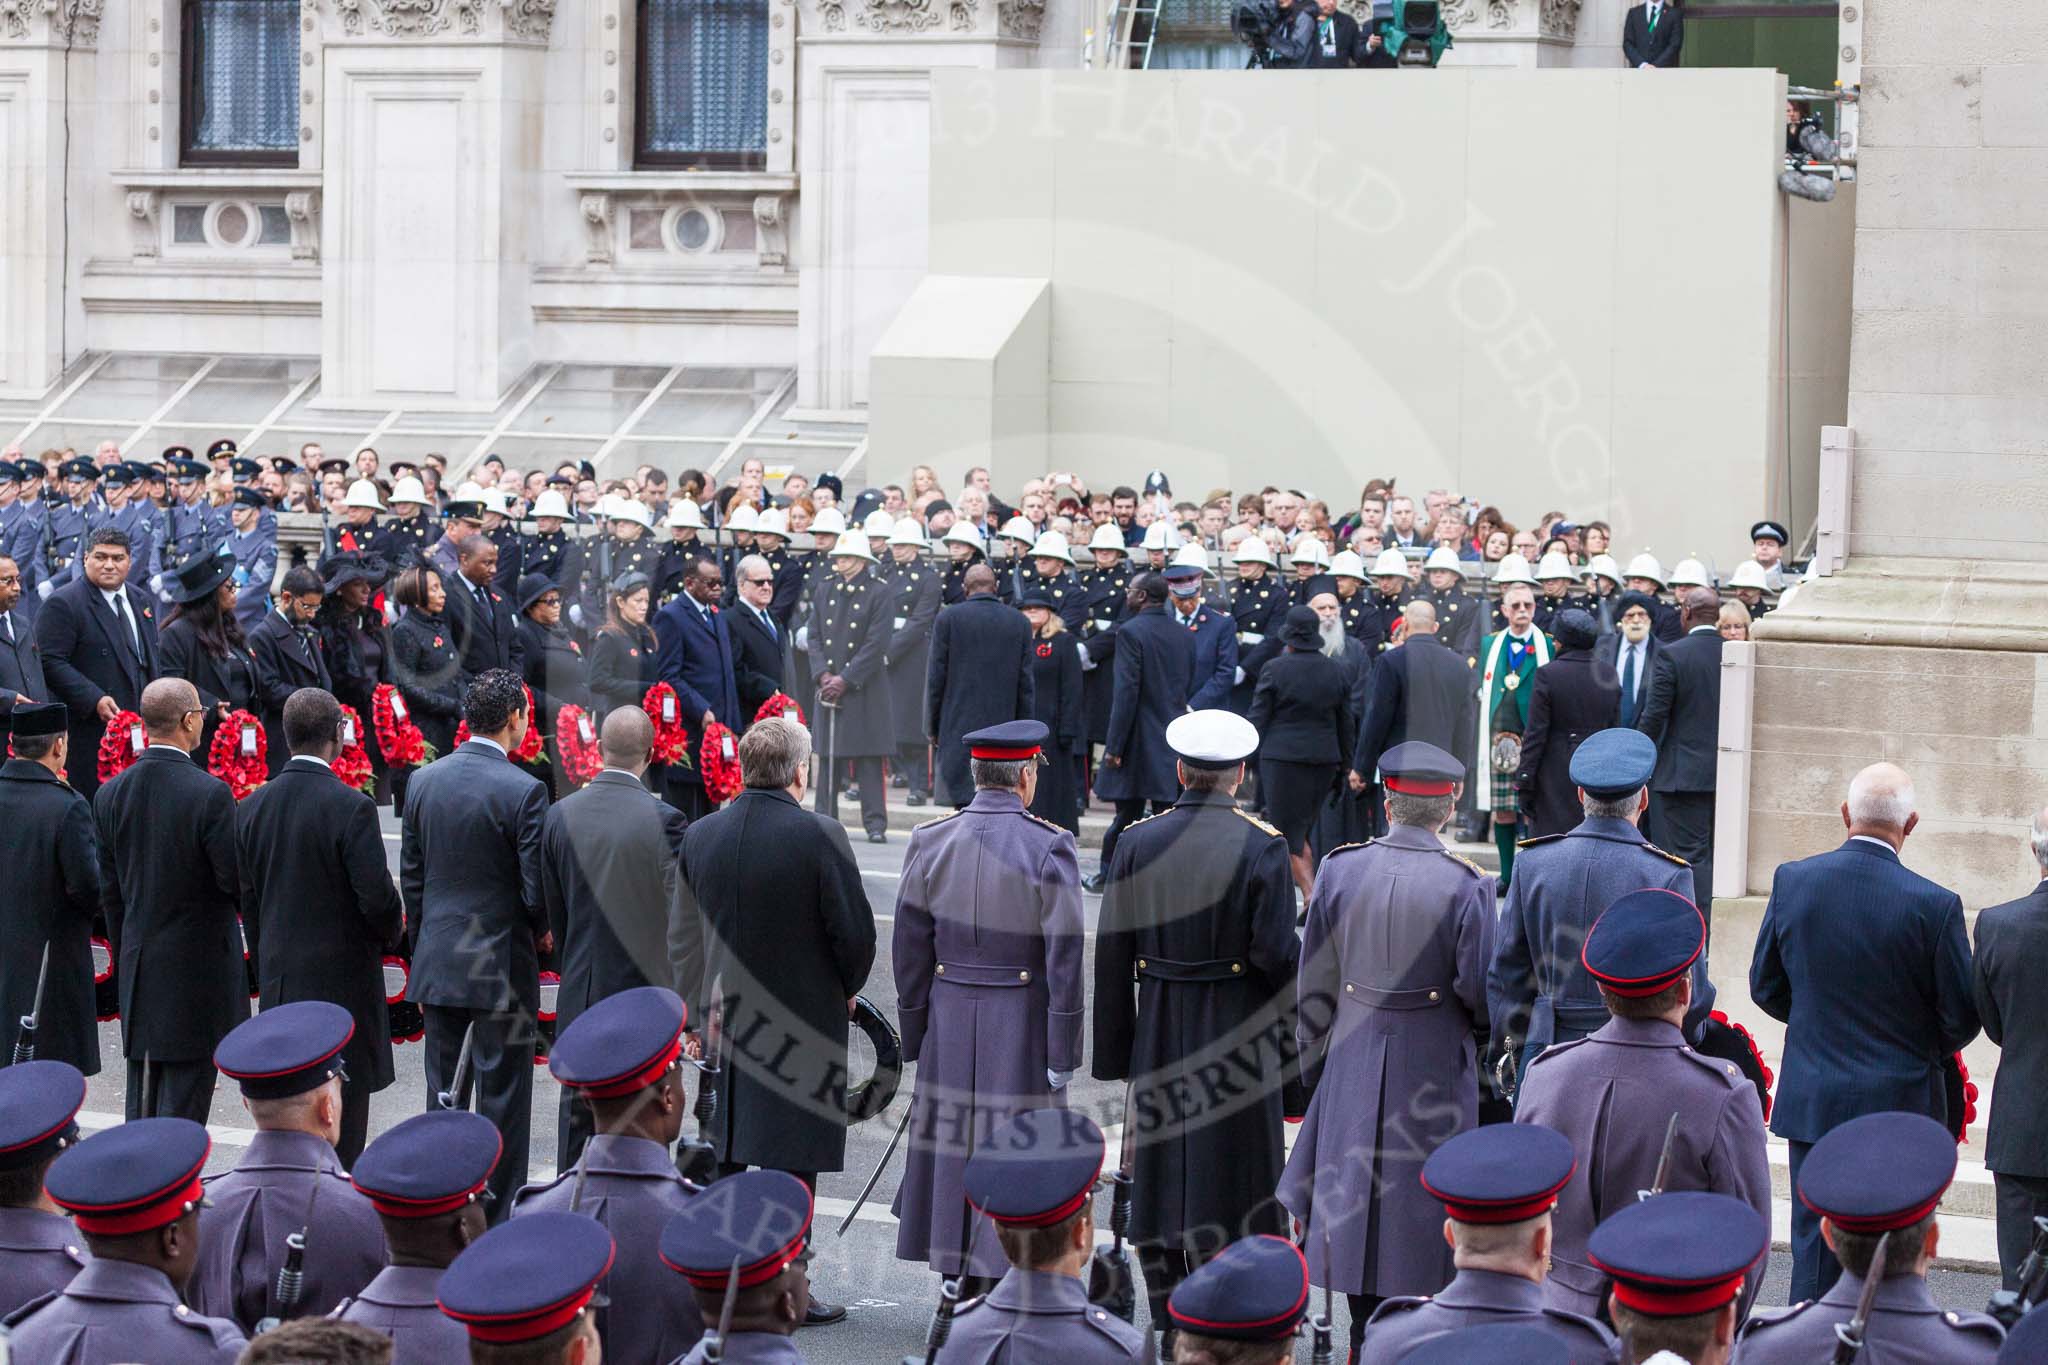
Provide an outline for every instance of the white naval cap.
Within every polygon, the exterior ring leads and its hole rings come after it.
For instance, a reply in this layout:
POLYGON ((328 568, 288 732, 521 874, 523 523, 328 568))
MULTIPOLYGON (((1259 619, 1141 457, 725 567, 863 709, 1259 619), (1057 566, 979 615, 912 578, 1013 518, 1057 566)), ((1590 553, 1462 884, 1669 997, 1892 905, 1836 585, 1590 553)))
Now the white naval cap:
POLYGON ((1170 722, 1164 731, 1167 743, 1180 759, 1192 767, 1216 769, 1228 768, 1246 759, 1256 751, 1260 743, 1258 731, 1247 718, 1221 708, 1188 712, 1170 722))

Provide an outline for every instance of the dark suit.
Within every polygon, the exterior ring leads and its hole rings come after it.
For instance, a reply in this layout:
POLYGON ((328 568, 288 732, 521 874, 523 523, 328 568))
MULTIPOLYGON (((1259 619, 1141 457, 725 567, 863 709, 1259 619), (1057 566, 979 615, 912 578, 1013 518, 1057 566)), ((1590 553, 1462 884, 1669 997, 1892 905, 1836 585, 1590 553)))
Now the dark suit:
POLYGON ((777 692, 784 692, 788 661, 788 633, 771 615, 766 624, 751 605, 741 602, 728 609, 725 614, 728 635, 732 646, 734 679, 742 722, 749 724, 762 705, 777 692))
MULTIPOLYGON (((189 680, 198 692, 201 704, 208 709, 200 745, 195 754, 203 764, 211 757, 213 740, 221 722, 214 708, 225 701, 230 710, 260 711, 257 668, 248 648, 230 645, 224 653, 215 655, 199 640, 196 626, 184 617, 168 622, 159 636, 159 676, 189 680)), ((283 738, 280 728, 269 728, 266 752, 271 773, 282 763, 283 738)))
POLYGON ((1187 699, 1195 688, 1196 636, 1174 621, 1171 607, 1147 605, 1114 627, 1114 684, 1102 765, 1095 774, 1096 795, 1116 804, 1115 814, 1103 840, 1100 867, 1106 876, 1123 829, 1143 816, 1148 801, 1154 813, 1162 813, 1180 795, 1176 756, 1165 741, 1165 726, 1187 710, 1187 699))
POLYGON ((348 1074, 343 1089, 342 1134, 336 1145, 343 1167, 352 1166, 365 1143, 370 1095, 391 1085, 394 1077, 382 958, 402 942, 404 911, 387 865, 375 804, 314 759, 299 757, 242 802, 237 813, 236 842, 246 937, 256 967, 260 1009, 303 1000, 329 1001, 350 1011, 356 1030, 342 1056, 348 1074))
POLYGON ((62 701, 70 711, 68 777, 72 787, 90 800, 98 788, 97 751, 106 728, 96 713, 101 697, 111 697, 119 709, 136 711, 144 686, 158 675, 155 611, 144 595, 126 584, 120 589, 137 631, 132 639, 99 590, 80 577, 52 593, 37 613, 36 638, 52 700, 62 701))
POLYGON ((936 793, 938 801, 960 808, 974 798, 970 757, 963 736, 979 728, 1032 716, 1031 628, 1021 613, 1004 605, 991 593, 978 594, 940 612, 933 631, 925 685, 925 721, 936 749, 936 793))
POLYGON ((22 695, 39 702, 53 699, 46 682, 33 629, 29 621, 19 612, 0 613, 0 715, 8 714, 22 695))
POLYGON ((2048 879, 2024 897, 1980 911, 1975 926, 1974 1003, 1987 1037, 2003 1049, 1990 1107, 1985 1159, 1995 1178, 1999 1256, 2007 1288, 2017 1287, 2016 1270, 2030 1247, 2033 1216, 2048 1214, 2048 995, 2041 990, 2040 968, 2048 959, 2048 879))
POLYGON ((683 847, 684 894, 678 896, 669 936, 674 988, 689 1002, 691 1018, 700 1018, 711 983, 719 982, 724 1001, 728 1057, 711 1138, 721 1164, 769 1167, 804 1174, 843 1168, 846 1121, 839 1107, 846 1081, 847 1002, 866 982, 876 950, 874 918, 842 824, 799 807, 784 791, 751 788, 685 832, 683 847))
POLYGON ((1595 732, 1612 726, 1619 699, 1619 684, 1610 667, 1598 661, 1589 649, 1564 651, 1535 672, 1516 783, 1523 839, 1565 833, 1578 826, 1584 815, 1570 773, 1571 759, 1579 744, 1595 732))
POLYGON ((407 999, 425 1008, 427 1102, 429 1108, 451 1081, 466 1029, 476 1026, 472 1062, 479 1112, 497 1124, 506 1145, 491 1179, 499 1218, 527 1176, 538 973, 536 941, 548 928, 542 893, 541 831, 546 804, 544 785, 489 744, 473 739, 414 773, 408 786, 401 844, 401 885, 407 917, 416 934, 407 999))
POLYGON ((1657 664, 1669 644, 1651 631, 1640 645, 1641 653, 1635 665, 1634 692, 1631 696, 1623 688, 1622 666, 1625 662, 1621 651, 1627 642, 1619 630, 1600 635, 1595 644, 1592 657, 1614 671, 1617 689, 1615 714, 1607 724, 1634 728, 1636 720, 1648 699, 1657 664))
POLYGON ((1362 55, 1360 30, 1356 19, 1339 9, 1318 23, 1314 36, 1300 65, 1304 68, 1344 68, 1353 66, 1362 55), (1330 27, 1326 40, 1322 26, 1325 22, 1330 27))
MULTIPOLYGON (((670 981, 666 936, 685 821, 682 813, 651 795, 640 781, 625 772, 608 769, 549 809, 542 830, 542 892, 548 920, 556 939, 560 977, 556 1023, 558 1035, 591 1005, 619 991, 670 981)), ((576 1161, 592 1131, 591 1111, 566 1089, 561 1096, 557 1169, 565 1172, 576 1161)))
POLYGON ((1658 754, 1650 785, 1656 801, 1653 839, 1690 863, 1694 872, 1695 903, 1705 910, 1712 901, 1714 801, 1718 760, 1718 730, 1723 639, 1713 626, 1700 626, 1667 647, 1654 670, 1650 690, 1635 726, 1657 744, 1658 754))
POLYGON ((261 716, 266 732, 269 775, 277 777, 290 755, 284 737, 282 718, 283 706, 293 692, 308 687, 332 691, 332 680, 315 633, 309 625, 303 630, 287 622, 277 610, 268 611, 249 632, 248 645, 255 662, 261 716))
POLYGON ((1234 619, 1228 611, 1203 604, 1190 616, 1181 616, 1170 602, 1168 616, 1173 623, 1190 634, 1196 643, 1187 706, 1194 710, 1219 708, 1225 705, 1231 692, 1238 663, 1238 648, 1234 619))
POLYGON ((522 673, 524 660, 510 603, 502 594, 486 586, 482 591, 488 603, 479 599, 477 588, 459 574, 443 576, 446 599, 445 613, 455 644, 460 652, 463 670, 474 676, 492 668, 506 668, 522 673))
POLYGON ((128 1060, 127 1118, 142 1117, 141 1078, 146 1058, 151 1069, 152 1113, 206 1121, 215 1081, 212 1051, 226 1033, 248 1017, 247 973, 237 921, 239 882, 234 845, 235 802, 227 786, 174 748, 153 745, 95 795, 94 809, 100 854, 102 906, 118 960, 124 1055, 128 1060))
POLYGON ((100 1069, 90 937, 101 899, 99 858, 91 805, 40 763, 9 757, 0 768, 0 828, 6 828, 12 851, 6 862, 9 890, 0 900, 0 934, 12 949, 0 958, 0 1020, 10 1031, 4 1040, 11 1053, 16 1022, 32 1011, 44 943, 49 945, 50 967, 36 1038, 37 1058, 67 1062, 90 1076, 100 1069))
POLYGON ((1469 775, 1475 680, 1474 670, 1434 635, 1416 635, 1381 655, 1372 671, 1366 710, 1351 757, 1353 771, 1366 780, 1372 780, 1380 755, 1399 743, 1416 740, 1429 742, 1465 761, 1469 775))
POLYGON ((666 791, 671 803, 695 820, 713 809, 703 787, 701 753, 705 711, 710 711, 718 722, 737 734, 742 724, 736 686, 733 649, 723 611, 703 608, 685 594, 661 609, 651 622, 658 644, 658 666, 661 679, 670 683, 677 693, 692 762, 674 764, 666 770, 666 791))
POLYGON ((1683 37, 1683 16, 1677 5, 1665 0, 1655 30, 1650 29, 1647 4, 1632 5, 1624 18, 1623 49, 1626 62, 1632 69, 1647 64, 1662 68, 1679 66, 1683 37))
MULTIPOLYGON (((1962 905, 1955 893, 1903 867, 1890 846, 1852 838, 1836 850, 1778 867, 1749 972, 1752 998, 1767 1014, 1788 1024, 1770 1130, 1789 1141, 1793 1186, 1808 1148, 1835 1126, 1866 1113, 1906 1110, 1948 1120, 1942 1065, 1979 1031, 1962 905)), ((1813 1297, 1833 1283, 1841 1268, 1819 1239, 1816 1213, 1794 1202, 1792 1301, 1813 1297)))

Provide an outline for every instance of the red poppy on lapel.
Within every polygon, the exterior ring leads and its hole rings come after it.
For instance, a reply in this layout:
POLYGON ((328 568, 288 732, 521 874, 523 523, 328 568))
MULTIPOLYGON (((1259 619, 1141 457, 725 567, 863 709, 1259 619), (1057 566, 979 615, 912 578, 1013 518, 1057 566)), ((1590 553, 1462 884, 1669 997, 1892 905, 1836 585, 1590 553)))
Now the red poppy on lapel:
POLYGON ((1037 647, 1037 653, 1039 657, 1049 657, 1053 654, 1052 646, 1048 643, 1040 643, 1037 647))
POLYGON ((433 647, 438 648, 443 647, 444 642, 442 637, 437 635, 433 638, 432 643, 433 647))

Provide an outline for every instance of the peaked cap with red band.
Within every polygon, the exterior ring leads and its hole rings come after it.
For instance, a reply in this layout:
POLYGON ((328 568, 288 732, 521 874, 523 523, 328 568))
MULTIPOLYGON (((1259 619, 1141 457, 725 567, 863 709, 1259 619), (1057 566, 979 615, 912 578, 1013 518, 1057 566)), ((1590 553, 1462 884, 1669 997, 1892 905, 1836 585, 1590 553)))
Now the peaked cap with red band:
POLYGON ((53 1201, 73 1215, 79 1231, 88 1235, 114 1237, 149 1231, 177 1221, 204 1203, 200 1177, 212 1145, 204 1126, 183 1118, 159 1117, 134 1120, 96 1133, 59 1155, 49 1168, 44 1187, 53 1201))
POLYGON ((1423 741, 1407 741, 1393 746, 1380 755, 1377 765, 1389 792, 1428 797, 1449 795, 1466 776, 1464 765, 1447 751, 1423 741))
POLYGON ((418 1219, 455 1212, 480 1196, 502 1153, 503 1139, 494 1123, 468 1110, 435 1110, 406 1119, 371 1142, 349 1174, 354 1185, 384 1217, 418 1219))
POLYGON ((308 1000, 268 1007, 231 1029, 216 1047, 213 1061, 222 1074, 236 1081, 247 1099, 286 1098, 313 1090, 334 1077, 345 1075, 339 1055, 353 1037, 355 1026, 350 1011, 329 1001, 308 1000))
POLYGON ((658 1251, 662 1262, 686 1278, 696 1288, 723 1292, 735 1261, 740 1267, 739 1287, 749 1289, 775 1279, 805 1251, 814 1210, 810 1189, 788 1172, 762 1169, 743 1172, 718 1180, 693 1197, 664 1226, 658 1251))
POLYGON ((1588 1261, 1613 1279, 1615 1299, 1624 1307, 1649 1316, 1671 1317, 1690 1316, 1716 1310, 1738 1296, 1748 1272, 1767 1252, 1770 1228, 1765 1218, 1739 1198, 1706 1192, 1665 1193, 1621 1208, 1593 1230, 1587 1245, 1588 1261))
POLYGON ((609 996, 582 1012, 555 1039, 547 1057, 550 1071, 561 1084, 595 1100, 629 1096, 655 1083, 677 1064, 688 1011, 680 996, 665 987, 648 986, 629 989, 609 996))
POLYGON ((463 1250, 442 1276, 436 1291, 442 1313, 463 1324, 471 1338, 496 1345, 536 1341, 568 1326, 586 1308, 596 1303, 596 1286, 612 1266, 615 1254, 614 1240, 602 1224, 582 1214, 541 1211, 506 1220, 463 1250))
POLYGON ((1000 1225, 1015 1227, 1050 1227, 1072 1217, 1089 1201, 1105 1162, 1106 1144, 1100 1128, 1084 1114, 1061 1107, 1024 1111, 997 1128, 968 1159, 963 1172, 963 1189, 970 1204, 1000 1225))
POLYGON ((1039 754, 1050 733, 1045 723, 1034 720, 1024 719, 1006 722, 969 732, 963 736, 973 759, 998 762, 1019 761, 1031 758, 1039 754))
POLYGON ((1844 1231, 1871 1236, 1912 1226, 1933 1212, 1957 1170, 1957 1145, 1953 1131, 1932 1118, 1907 1112, 1881 1112, 1860 1116, 1829 1130, 1810 1150, 1799 1175, 1798 1196, 1808 1207, 1844 1231))
POLYGON ((1706 949, 1706 924, 1697 907, 1681 893, 1653 887, 1622 895, 1595 922, 1582 947, 1582 962, 1589 974, 1608 990, 1622 997, 1641 998, 1657 994, 1686 974, 1706 949))
POLYGON ((1576 1155, 1571 1141, 1558 1131, 1535 1124, 1493 1124, 1465 1131, 1443 1143, 1425 1162, 1419 1179, 1427 1193, 1444 1202, 1448 1216, 1459 1223, 1492 1225, 1512 1223, 1535 1217, 1551 1209, 1576 1168, 1576 1155))

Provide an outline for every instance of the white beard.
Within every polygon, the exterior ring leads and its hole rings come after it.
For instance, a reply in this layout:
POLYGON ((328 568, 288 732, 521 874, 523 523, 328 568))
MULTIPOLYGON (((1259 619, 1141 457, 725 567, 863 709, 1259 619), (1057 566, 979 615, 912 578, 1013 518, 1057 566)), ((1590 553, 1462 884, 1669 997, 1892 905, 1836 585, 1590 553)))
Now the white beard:
POLYGON ((1322 640, 1321 653, 1328 657, 1341 659, 1346 651, 1346 636, 1341 619, 1329 621, 1319 621, 1318 628, 1322 640))

